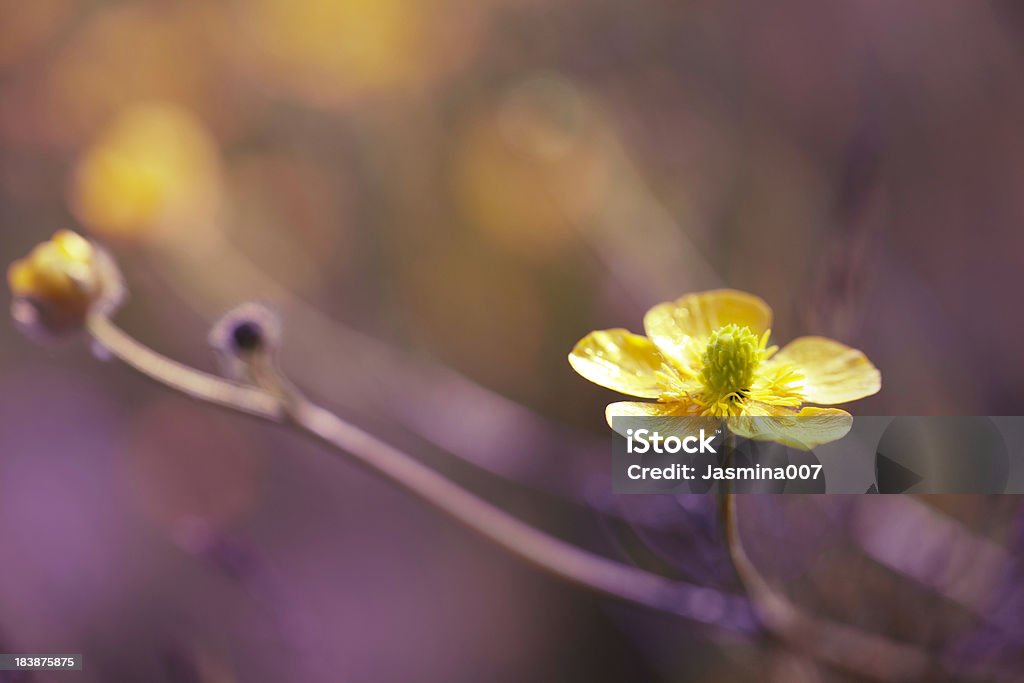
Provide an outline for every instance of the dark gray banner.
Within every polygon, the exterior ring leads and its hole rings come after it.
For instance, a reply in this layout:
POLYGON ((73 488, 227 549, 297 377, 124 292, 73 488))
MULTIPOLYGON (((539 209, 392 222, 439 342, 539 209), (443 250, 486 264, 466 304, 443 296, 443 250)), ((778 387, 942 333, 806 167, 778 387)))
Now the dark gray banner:
POLYGON ((614 417, 613 457, 613 492, 622 494, 693 493, 715 492, 723 486, 740 493, 831 493, 854 494, 897 493, 1024 493, 1024 417, 873 417, 839 418, 831 417, 758 417, 722 419, 678 417, 614 417))
POLYGON ((0 671, 52 671, 63 670, 82 671, 82 654, 0 654, 0 671))

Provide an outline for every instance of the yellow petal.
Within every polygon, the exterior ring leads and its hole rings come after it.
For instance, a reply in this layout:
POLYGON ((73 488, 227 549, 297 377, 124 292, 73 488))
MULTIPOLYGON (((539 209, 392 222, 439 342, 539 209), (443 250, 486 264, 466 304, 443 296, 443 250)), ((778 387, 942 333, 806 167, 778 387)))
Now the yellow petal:
POLYGON ((685 368, 690 368, 692 364, 686 354, 686 337, 706 338, 719 328, 730 323, 748 327, 759 336, 771 326, 772 314, 770 307, 759 297, 737 290, 721 289, 687 295, 675 301, 659 304, 648 311, 644 319, 644 325, 647 336, 668 356, 685 368))
MULTIPOLYGON (((103 299, 105 304, 112 304, 118 297, 120 282, 113 267, 97 255, 94 245, 84 238, 70 231, 58 231, 52 239, 35 246, 27 257, 14 263, 8 271, 8 280, 12 292, 17 299, 25 299, 20 304, 31 304, 32 318, 18 314, 18 321, 30 330, 58 335, 80 328, 91 308, 103 299), (109 291, 103 291, 108 284, 109 291)), ((20 305, 19 311, 30 310, 28 306, 20 305)))
POLYGON ((845 403, 875 394, 880 390, 881 380, 879 371, 861 351, 824 337, 801 337, 788 344, 772 358, 771 363, 793 363, 805 378, 800 389, 805 401, 825 405, 845 403))
POLYGON ((790 447, 806 450, 843 438, 851 430, 853 418, 849 413, 839 409, 807 407, 786 414, 779 407, 754 405, 746 416, 727 418, 727 424, 730 430, 741 436, 751 439, 777 442, 790 447))
POLYGON ((645 337, 631 333, 623 328, 593 332, 579 342, 569 356, 570 365, 581 375, 592 382, 625 394, 647 398, 657 398, 672 390, 673 382, 677 381, 675 374, 655 345, 645 337))
POLYGON ((645 402, 619 402, 611 404, 606 408, 606 418, 609 425, 615 430, 614 417, 670 417, 679 418, 658 429, 663 436, 677 435, 681 438, 698 433, 702 428, 707 432, 713 431, 720 426, 721 422, 719 418, 699 416, 700 406, 687 401, 665 403, 645 402))
POLYGON ((86 239, 77 233, 69 230, 60 230, 53 235, 52 242, 61 253, 65 257, 70 260, 82 263, 87 263, 91 262, 93 255, 93 245, 86 239))
POLYGON ((25 260, 18 260, 9 267, 7 275, 9 287, 14 295, 20 297, 34 295, 35 285, 35 279, 30 264, 25 260))

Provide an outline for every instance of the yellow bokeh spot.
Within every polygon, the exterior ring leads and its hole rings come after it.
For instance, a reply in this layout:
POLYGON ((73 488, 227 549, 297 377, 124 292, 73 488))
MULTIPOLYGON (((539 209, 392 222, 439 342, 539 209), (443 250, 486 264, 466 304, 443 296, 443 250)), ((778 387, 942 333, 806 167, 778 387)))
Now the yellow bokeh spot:
POLYGON ((118 238, 143 236, 160 227, 179 225, 185 227, 207 218, 217 209, 221 188, 219 161, 215 144, 201 122, 187 111, 171 104, 147 103, 129 107, 120 114, 81 157, 75 174, 72 192, 72 205, 76 217, 97 234, 118 238))
POLYGON ((243 58, 251 60, 257 77, 307 99, 326 104, 361 96, 405 90, 428 81, 454 64, 464 62, 477 43, 480 2, 459 0, 309 0, 299 11, 291 0, 252 0, 240 5, 240 42, 243 58))
POLYGON ((252 11, 264 45, 269 52, 278 56, 283 66, 301 69, 319 69, 345 76, 358 84, 386 84, 400 81, 417 68, 418 26, 423 23, 424 4, 399 0, 315 0, 307 5, 305 11, 296 11, 293 3, 280 0, 255 0, 252 11))
POLYGON ((603 196, 610 170, 607 141, 593 111, 568 84, 552 79, 538 79, 513 90, 497 107, 490 108, 470 122, 458 148, 453 177, 454 193, 465 220, 499 246, 535 257, 541 257, 573 238, 577 229, 593 216, 603 196))

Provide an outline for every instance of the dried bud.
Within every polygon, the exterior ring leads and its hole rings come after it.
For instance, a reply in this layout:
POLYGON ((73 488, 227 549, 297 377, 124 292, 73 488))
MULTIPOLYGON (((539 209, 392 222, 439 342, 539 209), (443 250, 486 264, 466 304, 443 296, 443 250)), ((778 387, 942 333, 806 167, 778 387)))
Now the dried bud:
POLYGON ((268 307, 257 303, 245 303, 227 312, 214 326, 210 334, 210 342, 218 351, 230 355, 243 355, 260 352, 273 352, 278 345, 281 332, 279 319, 268 307))
POLYGON ((89 314, 99 309, 109 312, 118 305, 123 297, 123 288, 118 271, 107 254, 93 243, 72 231, 63 230, 56 233, 52 239, 35 247, 28 256, 13 263, 8 270, 8 282, 14 298, 12 314, 18 324, 28 333, 51 337, 64 335, 82 328, 89 314))
POLYGON ((253 302, 238 306, 227 313, 214 325, 209 337, 210 342, 220 356, 224 364, 225 373, 233 378, 251 380, 250 373, 253 364, 261 360, 271 360, 278 347, 281 334, 281 327, 277 316, 265 306, 253 302))

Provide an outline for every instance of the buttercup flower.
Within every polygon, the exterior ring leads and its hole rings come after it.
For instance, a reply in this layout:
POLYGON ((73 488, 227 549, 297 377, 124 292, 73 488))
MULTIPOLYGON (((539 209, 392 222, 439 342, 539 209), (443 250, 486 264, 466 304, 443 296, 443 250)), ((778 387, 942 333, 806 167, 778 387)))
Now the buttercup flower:
POLYGON ((13 263, 8 270, 8 281, 14 300, 12 311, 15 320, 29 332, 39 332, 58 336, 82 327, 89 313, 99 306, 112 307, 121 300, 120 278, 108 256, 90 241, 71 231, 63 230, 56 233, 52 239, 35 247, 28 256, 13 263))
POLYGON ((803 404, 836 405, 859 399, 880 391, 880 373, 863 353, 831 339, 813 336, 797 338, 781 349, 768 345, 772 315, 770 307, 759 297, 740 291, 724 289, 692 294, 655 306, 644 316, 645 337, 622 329, 595 331, 580 341, 569 356, 570 365, 582 376, 598 385, 654 402, 620 402, 609 405, 606 414, 610 425, 614 416, 676 416, 697 419, 724 418, 731 431, 748 438, 777 441, 794 447, 809 448, 841 438, 848 432, 853 418, 844 410, 807 406, 803 404))

